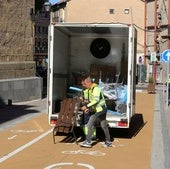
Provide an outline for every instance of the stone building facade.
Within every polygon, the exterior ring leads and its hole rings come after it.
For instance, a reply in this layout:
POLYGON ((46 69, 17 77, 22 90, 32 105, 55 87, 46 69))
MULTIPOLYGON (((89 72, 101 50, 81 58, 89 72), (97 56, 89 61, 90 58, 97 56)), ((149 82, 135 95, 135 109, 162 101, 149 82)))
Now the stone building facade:
POLYGON ((35 19, 34 35, 35 39, 34 52, 34 61, 36 62, 36 66, 47 67, 47 61, 46 61, 48 58, 48 29, 50 16, 49 13, 45 12, 44 8, 36 14, 35 19))
POLYGON ((25 1, 21 0, 11 1, 13 0, 0 0, 0 37, 1 41, 0 42, 0 98, 1 102, 7 102, 10 98, 13 102, 26 101, 41 98, 41 79, 35 78, 35 62, 33 61, 34 37, 34 23, 31 18, 31 11, 34 11, 34 0, 25 1))
POLYGON ((149 73, 154 79, 156 83, 166 83, 167 79, 167 74, 169 74, 170 73, 170 69, 166 62, 160 62, 161 58, 161 52, 162 54, 165 50, 170 49, 170 1, 168 0, 145 0, 146 6, 146 10, 145 8, 146 14, 146 29, 145 27, 146 33, 146 55, 148 58, 148 69, 149 73), (151 55, 155 56, 157 57, 151 57, 151 55))
POLYGON ((59 22, 64 22, 95 23, 119 23, 134 24, 134 26, 136 26, 138 32, 138 36, 137 51, 139 56, 140 56, 144 54, 144 2, 141 0, 135 1, 137 0, 130 0, 126 1, 114 0, 115 1, 107 0, 89 0, 91 1, 83 0, 62 0, 64 1, 59 1, 61 8, 53 15, 54 21, 57 17, 59 22), (68 4, 64 5, 66 2, 68 4), (63 4, 63 8, 62 7, 62 2, 63 4))
POLYGON ((138 77, 143 77, 138 79, 138 81, 145 81, 146 79, 146 67, 144 64, 146 63, 145 54, 146 43, 145 42, 145 1, 143 0, 128 0, 124 1, 120 0, 89 0, 91 1, 83 0, 62 0, 55 4, 54 4, 53 8, 52 17, 52 22, 64 22, 93 23, 119 23, 132 24, 137 30, 137 64, 141 66, 137 66, 138 71, 137 75, 138 74, 140 74, 141 70, 142 69, 144 73, 143 74, 142 76, 138 75, 138 77), (143 67, 142 68, 139 70, 139 67, 143 67), (138 60, 143 60, 141 64, 141 61, 138 60))
POLYGON ((160 77, 160 73, 159 69, 165 71, 166 67, 163 69, 161 68, 165 65, 159 63, 154 65, 150 61, 151 52, 156 52, 157 57, 159 62, 160 55, 163 51, 170 48, 170 0, 137 0, 139 1, 133 0, 124 1, 116 0, 113 1, 109 0, 101 0, 100 2, 97 0, 92 0, 87 2, 86 0, 63 0, 62 4, 63 3, 68 3, 53 14, 54 22, 57 17, 58 21, 67 22, 74 22, 101 23, 99 22, 106 23, 113 22, 133 24, 137 29, 138 34, 137 37, 137 60, 140 68, 140 72, 145 75, 144 76, 142 81, 144 82, 148 80, 147 78, 150 74, 154 74, 155 81, 161 83, 167 79, 165 77, 163 81, 160 77), (139 63, 139 60, 142 60, 142 63, 139 63))
POLYGON ((0 14, 1 17, 0 24, 1 39, 0 44, 0 79, 18 78, 25 77, 31 77, 35 75, 35 64, 33 61, 33 46, 34 42, 33 35, 33 23, 30 17, 30 9, 33 8, 34 4, 34 0, 26 1, 19 0, 15 1, 7 0, 4 1, 0 0, 0 9, 1 7, 0 14))
POLYGON ((155 51, 158 55, 165 50, 169 48, 170 48, 170 25, 170 2, 167 0, 156 0, 158 1, 152 0, 150 0, 145 3, 147 3, 146 14, 146 19, 147 41, 147 50, 148 54, 151 52, 155 51))

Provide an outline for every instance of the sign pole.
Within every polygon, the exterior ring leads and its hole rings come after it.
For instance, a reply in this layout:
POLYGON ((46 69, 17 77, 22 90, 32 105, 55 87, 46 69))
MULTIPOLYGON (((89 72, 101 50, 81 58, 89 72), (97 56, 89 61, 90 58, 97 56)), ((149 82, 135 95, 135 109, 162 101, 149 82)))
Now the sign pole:
POLYGON ((169 64, 167 62, 167 69, 166 82, 166 109, 168 106, 168 85, 169 87, 168 80, 168 73, 169 65, 168 67, 169 64))
POLYGON ((169 101, 169 96, 170 92, 169 94, 170 80, 169 68, 170 58, 170 49, 168 49, 164 51, 163 52, 161 55, 161 61, 167 63, 167 74, 166 81, 167 79, 166 93, 166 107, 168 107, 168 103, 170 100, 169 101))
POLYGON ((140 62, 140 84, 142 81, 142 74, 141 76, 142 72, 142 64, 140 62))
POLYGON ((167 87, 166 92, 167 90, 166 95, 167 93, 166 98, 166 106, 168 109, 169 103, 170 100, 169 99, 169 91, 170 83, 170 79, 169 75, 170 77, 169 70, 169 62, 167 62, 167 87))

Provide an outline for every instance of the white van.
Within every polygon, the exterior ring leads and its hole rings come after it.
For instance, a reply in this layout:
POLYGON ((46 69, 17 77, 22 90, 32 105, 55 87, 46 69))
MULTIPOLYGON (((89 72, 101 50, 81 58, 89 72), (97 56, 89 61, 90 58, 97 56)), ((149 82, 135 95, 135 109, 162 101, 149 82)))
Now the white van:
MULTIPOLYGON (((133 25, 112 23, 107 24, 71 23, 57 23, 49 26, 49 50, 48 54, 49 58, 48 69, 48 92, 47 90, 48 103, 49 124, 54 125, 57 120, 60 103, 64 98, 68 97, 75 96, 77 91, 81 91, 81 87, 80 82, 82 73, 90 72, 94 77, 95 82, 100 84, 106 98, 108 106, 107 120, 110 127, 119 128, 129 128, 130 122, 132 117, 135 113, 135 96, 136 74, 136 56, 137 32, 133 25), (75 93, 73 93, 68 89, 72 87, 71 89, 75 89, 75 93)), ((77 125, 81 125, 78 122, 77 125)))

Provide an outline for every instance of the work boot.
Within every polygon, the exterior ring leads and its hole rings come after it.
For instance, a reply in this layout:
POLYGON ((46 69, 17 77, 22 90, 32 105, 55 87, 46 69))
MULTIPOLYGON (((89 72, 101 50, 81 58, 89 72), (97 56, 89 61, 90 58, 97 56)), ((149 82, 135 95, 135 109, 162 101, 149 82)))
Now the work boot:
POLYGON ((86 141, 83 142, 79 144, 81 145, 79 146, 84 147, 91 148, 92 146, 92 144, 90 142, 86 141))

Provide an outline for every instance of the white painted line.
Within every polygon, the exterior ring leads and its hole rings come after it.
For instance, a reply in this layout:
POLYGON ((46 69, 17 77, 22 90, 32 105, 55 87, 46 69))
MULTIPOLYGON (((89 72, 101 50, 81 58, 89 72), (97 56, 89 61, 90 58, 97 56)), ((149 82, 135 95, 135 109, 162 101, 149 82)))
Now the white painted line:
POLYGON ((35 121, 34 122, 35 126, 37 126, 37 129, 42 132, 44 131, 42 127, 35 121))
POLYGON ((79 163, 76 165, 81 166, 83 166, 89 169, 96 169, 94 167, 88 164, 79 163))
POLYGON ((0 163, 1 163, 13 156, 21 151, 35 143, 41 139, 46 136, 54 130, 52 129, 49 130, 36 138, 24 145, 15 150, 10 153, 6 155, 1 158, 0 159, 0 163))
POLYGON ((58 164, 54 164, 49 166, 43 169, 52 169, 52 168, 60 166, 64 166, 73 165, 73 163, 56 163, 58 164))
MULTIPOLYGON (((58 163, 49 166, 43 169, 53 169, 54 167, 57 167, 57 168, 60 167, 61 168, 60 166, 69 166, 69 165, 75 165, 74 163, 58 163)), ((88 168, 88 169, 95 169, 94 167, 88 164, 84 164, 84 163, 77 163, 77 166, 82 166, 88 168)), ((63 167, 62 167, 63 168, 63 167)), ((82 168, 82 167, 81 167, 82 168)))
POLYGON ((66 151, 68 150, 64 151, 61 152, 64 154, 75 154, 73 155, 78 154, 85 154, 83 155, 87 154, 85 155, 98 156, 103 156, 106 154, 99 151, 95 151, 81 150, 74 150, 68 151, 70 150, 66 151))
POLYGON ((10 132, 17 133, 32 133, 39 132, 43 132, 43 130, 23 130, 19 129, 21 130, 10 130, 10 132))
POLYGON ((10 140, 14 139, 17 135, 13 135, 15 136, 8 137, 8 140, 10 140))

